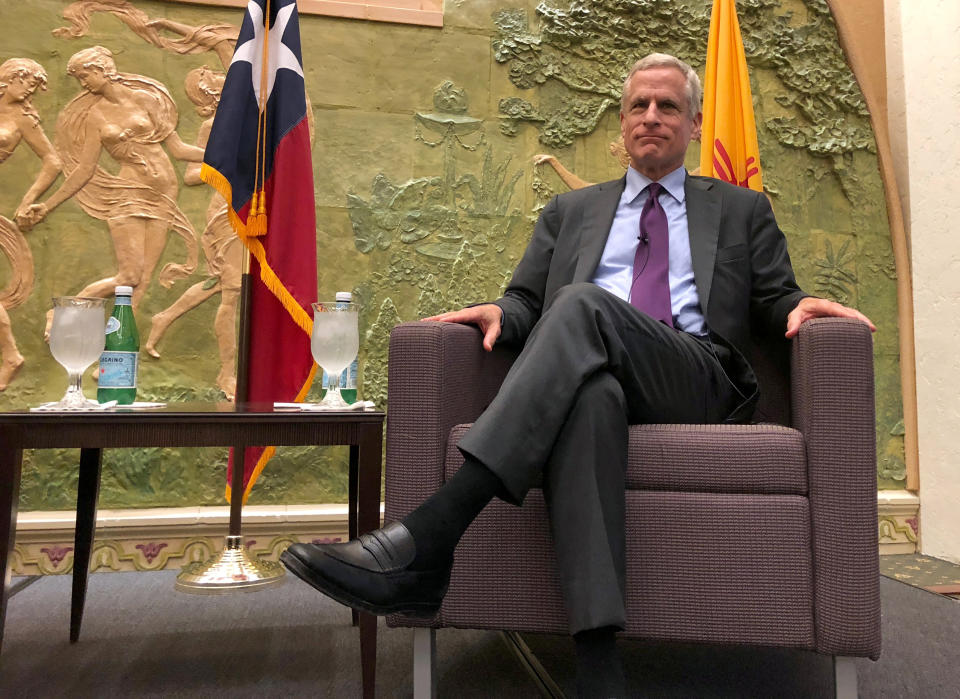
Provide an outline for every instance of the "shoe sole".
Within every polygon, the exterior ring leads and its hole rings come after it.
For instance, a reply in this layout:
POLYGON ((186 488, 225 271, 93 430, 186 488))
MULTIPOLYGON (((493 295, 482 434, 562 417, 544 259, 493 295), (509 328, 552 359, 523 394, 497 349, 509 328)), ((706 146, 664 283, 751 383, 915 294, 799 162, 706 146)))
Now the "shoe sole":
POLYGON ((397 613, 422 618, 433 618, 440 609, 440 605, 435 605, 408 603, 401 603, 390 605, 377 605, 360 598, 345 590, 325 578, 319 581, 313 579, 318 573, 314 570, 309 568, 298 558, 285 550, 280 556, 280 561, 290 572, 322 593, 340 603, 356 610, 365 612, 380 616, 397 613))

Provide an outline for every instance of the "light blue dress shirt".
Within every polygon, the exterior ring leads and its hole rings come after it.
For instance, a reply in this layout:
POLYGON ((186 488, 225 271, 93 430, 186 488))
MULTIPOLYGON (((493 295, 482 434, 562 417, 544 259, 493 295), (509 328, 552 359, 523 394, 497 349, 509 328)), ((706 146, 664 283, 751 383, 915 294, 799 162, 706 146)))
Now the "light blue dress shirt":
MULTIPOLYGON (((705 335, 707 331, 694 278, 690 248, 684 186, 687 173, 682 166, 659 180, 665 191, 661 192, 659 200, 667 216, 669 231, 669 281, 673 321, 676 328, 697 335, 705 335)), ((641 211, 649 195, 645 188, 653 181, 629 166, 626 175, 626 186, 620 199, 601 259, 591 281, 628 302, 632 283, 634 257, 639 241, 641 211)))

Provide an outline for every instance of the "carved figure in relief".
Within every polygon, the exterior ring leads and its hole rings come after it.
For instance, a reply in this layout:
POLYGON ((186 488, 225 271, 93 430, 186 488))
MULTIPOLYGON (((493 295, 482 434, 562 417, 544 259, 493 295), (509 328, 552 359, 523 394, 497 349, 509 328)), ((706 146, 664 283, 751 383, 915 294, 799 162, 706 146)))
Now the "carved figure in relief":
POLYGON ((160 271, 160 283, 168 287, 176 280, 187 276, 196 269, 198 249, 194 228, 177 205, 178 181, 165 147, 177 159, 193 162, 202 161, 203 149, 183 143, 175 129, 178 118, 176 106, 163 84, 146 77, 118 72, 110 50, 97 46, 79 51, 69 59, 67 70, 85 89, 62 110, 56 126, 56 144, 66 177, 62 185, 44 202, 30 206, 22 217, 21 227, 34 225, 73 195, 88 215, 107 222, 117 258, 117 273, 91 283, 77 293, 85 296, 108 297, 120 283, 134 287, 132 302, 136 308, 144 296, 166 244, 167 232, 172 229, 185 241, 188 259, 182 264, 169 263, 160 271), (104 150, 120 166, 117 174, 110 174, 97 163, 104 150))
POLYGON ((216 52, 225 70, 229 65, 233 54, 235 42, 239 33, 239 27, 228 24, 212 24, 195 27, 166 18, 151 19, 146 13, 132 5, 128 0, 80 0, 64 8, 63 15, 71 25, 54 30, 54 35, 61 38, 78 38, 89 33, 91 14, 102 12, 114 15, 140 37, 152 45, 177 54, 196 54, 211 51, 216 52), (160 30, 167 30, 183 38, 169 39, 160 30))
MULTIPOLYGON (((40 118, 32 103, 32 97, 37 89, 46 89, 47 75, 42 66, 33 60, 22 58, 11 58, 0 64, 0 164, 5 161, 23 140, 42 162, 41 169, 32 185, 24 195, 14 215, 15 220, 52 184, 59 174, 61 165, 54 149, 40 125, 40 118)), ((22 367, 25 361, 16 344, 7 310, 21 304, 32 290, 34 278, 33 258, 28 244, 19 227, 12 221, 0 215, 0 247, 10 262, 11 278, 0 296, 0 352, 2 359, 0 366, 0 390, 4 390, 22 367)))
MULTIPOLYGON (((544 164, 550 165, 565 184, 571 189, 579 189, 595 184, 583 180, 563 166, 556 157, 548 154, 538 154, 533 157, 533 164, 537 166, 544 164)), ((621 135, 617 140, 611 142, 608 146, 609 153, 616 159, 625 171, 629 164, 629 158, 621 135)))
MULTIPOLYGON (((207 224, 200 241, 206 259, 209 278, 190 287, 172 305, 153 316, 149 336, 144 349, 152 356, 159 359, 157 345, 168 328, 178 318, 218 293, 222 296, 213 325, 219 348, 220 368, 216 383, 229 400, 233 400, 236 390, 235 358, 236 354, 236 321, 241 283, 242 247, 229 222, 226 202, 218 192, 214 191, 206 213, 207 224)), ((206 146, 225 79, 224 72, 213 71, 205 66, 188 72, 184 89, 196 107, 197 113, 206 118, 199 128, 196 144, 202 148, 206 146)), ((186 169, 184 180, 187 185, 201 185, 199 164, 191 163, 186 169)))
POLYGON ((228 24, 218 24, 195 27, 174 21, 167 18, 158 18, 148 22, 148 27, 164 29, 180 35, 184 38, 173 42, 159 35, 159 41, 155 43, 162 48, 181 53, 199 53, 209 51, 216 53, 225 69, 229 67, 234 52, 236 40, 239 34, 239 27, 228 24))

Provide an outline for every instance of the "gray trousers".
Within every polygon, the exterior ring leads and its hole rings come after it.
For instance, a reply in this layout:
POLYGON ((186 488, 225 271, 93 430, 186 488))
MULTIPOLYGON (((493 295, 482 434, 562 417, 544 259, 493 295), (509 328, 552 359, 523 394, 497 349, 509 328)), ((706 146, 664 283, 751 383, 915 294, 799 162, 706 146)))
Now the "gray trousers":
POLYGON ((563 287, 535 326, 496 397, 458 445, 461 451, 491 469, 504 483, 504 499, 520 505, 529 489, 542 479, 571 633, 606 626, 625 627, 625 477, 629 423, 714 423, 723 421, 735 406, 739 397, 724 370, 725 355, 709 342, 664 325, 592 283, 563 287))

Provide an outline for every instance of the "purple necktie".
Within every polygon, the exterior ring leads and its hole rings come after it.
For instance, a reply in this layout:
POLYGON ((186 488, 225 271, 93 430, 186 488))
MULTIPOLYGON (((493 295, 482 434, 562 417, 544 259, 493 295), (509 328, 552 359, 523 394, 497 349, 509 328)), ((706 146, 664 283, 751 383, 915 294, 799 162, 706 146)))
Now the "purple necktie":
POLYGON ((633 278, 630 296, 630 303, 653 318, 673 327, 668 270, 669 266, 669 234, 667 218, 658 198, 663 186, 655 182, 648 185, 649 196, 642 210, 640 220, 640 234, 634 261, 633 278))

